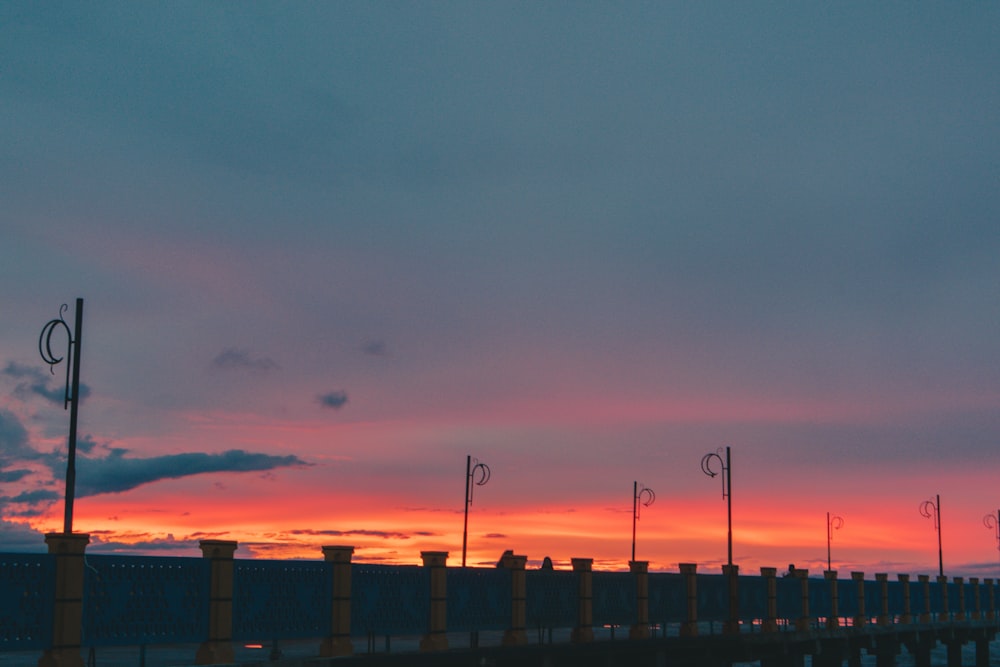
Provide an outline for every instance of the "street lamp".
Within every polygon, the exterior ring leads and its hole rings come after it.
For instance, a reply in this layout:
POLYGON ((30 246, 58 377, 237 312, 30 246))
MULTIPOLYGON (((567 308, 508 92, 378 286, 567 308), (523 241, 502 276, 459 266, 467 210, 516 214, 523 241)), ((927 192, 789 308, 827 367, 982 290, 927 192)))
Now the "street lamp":
POLYGON ((920 508, 920 512, 923 517, 933 519, 934 527, 937 532, 938 540, 939 564, 939 576, 944 576, 943 571, 943 558, 941 532, 940 501, 940 496, 936 495, 934 500, 927 500, 921 503, 920 508))
POLYGON ((650 506, 655 500, 655 493, 650 489, 634 480, 633 497, 633 515, 632 538, 632 556, 631 560, 635 562, 636 528, 636 524, 639 518, 641 506, 650 506))
POLYGON ((714 452, 705 455, 701 461, 701 468, 703 473, 713 478, 721 472, 722 492, 723 499, 727 499, 728 533, 728 564, 731 568, 733 563, 732 550, 732 513, 731 490, 731 457, 730 446, 725 446, 725 460, 722 459, 722 447, 714 452), (717 460, 721 470, 717 472, 712 469, 712 460, 717 460))
POLYGON ((1000 552, 1000 510, 997 510, 996 515, 992 514, 988 514, 983 517, 983 522, 987 529, 993 530, 995 534, 995 540, 997 543, 997 548, 1000 552))
POLYGON ((64 396, 64 410, 69 406, 70 414, 64 510, 64 533, 68 534, 72 533, 74 496, 75 492, 75 468, 77 425, 78 419, 83 303, 83 298, 77 298, 75 313, 75 336, 63 318, 63 314, 69 307, 64 303, 59 310, 59 317, 50 321, 44 325, 39 338, 39 351, 42 358, 50 367, 50 371, 54 376, 54 366, 63 361, 65 357, 57 357, 52 350, 52 336, 55 330, 61 326, 68 338, 66 358, 66 386, 64 396))
POLYGON ((462 568, 466 566, 468 522, 469 507, 472 503, 474 487, 486 485, 490 478, 490 469, 487 465, 476 460, 474 466, 472 456, 467 456, 465 487, 464 523, 463 534, 462 561, 462 568))
POLYGON ((832 534, 833 530, 839 529, 843 526, 844 522, 842 517, 836 515, 830 516, 832 515, 827 511, 827 533, 828 571, 832 571, 831 558, 831 550, 832 534))

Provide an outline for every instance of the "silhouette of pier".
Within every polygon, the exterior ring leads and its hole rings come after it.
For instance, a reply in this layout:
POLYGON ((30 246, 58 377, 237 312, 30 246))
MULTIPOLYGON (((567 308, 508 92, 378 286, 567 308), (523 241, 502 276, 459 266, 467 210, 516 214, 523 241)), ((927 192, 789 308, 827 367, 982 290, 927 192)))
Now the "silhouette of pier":
POLYGON ((945 649, 948 667, 961 667, 963 645, 975 646, 975 667, 987 667, 998 624, 996 580, 972 578, 875 574, 872 579, 857 571, 843 578, 831 570, 814 577, 800 568, 781 578, 773 567, 750 576, 727 564, 721 574, 698 573, 697 564, 681 564, 679 573, 650 573, 647 562, 632 561, 628 572, 594 572, 591 559, 573 558, 571 570, 527 569, 527 556, 506 553, 496 568, 448 568, 446 552, 422 552, 422 567, 352 563, 352 546, 323 546, 323 560, 235 560, 236 541, 203 540, 203 558, 86 555, 87 534, 47 534, 48 554, 0 554, 0 651, 39 651, 38 667, 85 667, 85 654, 96 667, 101 651, 126 646, 190 645, 197 647, 183 664, 235 664, 237 646, 270 645, 277 659, 281 642, 315 640, 315 653, 304 664, 535 666, 590 665, 719 667, 757 661, 764 667, 791 667, 800 665, 860 667, 865 656, 880 667, 894 665, 902 651, 910 654, 917 667, 930 667, 932 650, 945 649), (411 646, 408 652, 389 652, 393 640, 411 646), (450 646, 457 633, 469 638, 461 648, 450 646))

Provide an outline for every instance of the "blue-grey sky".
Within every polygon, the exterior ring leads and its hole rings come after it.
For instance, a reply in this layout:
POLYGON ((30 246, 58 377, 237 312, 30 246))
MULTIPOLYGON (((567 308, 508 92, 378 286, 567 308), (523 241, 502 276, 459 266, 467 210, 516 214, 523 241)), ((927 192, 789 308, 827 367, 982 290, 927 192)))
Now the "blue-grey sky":
MULTIPOLYGON (((756 519, 790 499, 819 517, 840 505, 856 526, 874 496, 881 516, 864 534, 915 530, 929 545, 890 557, 921 568, 935 556, 917 504, 938 491, 962 517, 969 571, 996 554, 978 520, 1000 502, 991 489, 1000 432, 1000 123, 1000 7, 992 4, 848 3, 70 3, 0 5, 0 436, 0 506, 5 534, 54 528, 60 515, 60 455, 67 417, 46 395, 62 388, 36 355, 37 334, 62 303, 85 297, 83 433, 89 438, 81 483, 96 498, 79 502, 83 530, 108 530, 99 497, 145 517, 175 495, 220 504, 229 488, 258 485, 260 503, 306 499, 323 504, 332 483, 359 510, 282 530, 421 535, 432 547, 454 549, 454 534, 390 518, 403 509, 453 509, 466 453, 491 461, 495 473, 479 509, 514 543, 487 548, 587 550, 586 531, 546 548, 533 533, 495 524, 528 506, 608 508, 637 476, 656 490, 661 513, 643 517, 661 538, 650 557, 664 567, 712 549, 717 536, 678 529, 669 518, 722 508, 696 466, 703 452, 732 444, 756 519), (109 480, 125 469, 142 472, 126 490, 109 480)), ((240 540, 279 543, 278 530, 243 520, 240 540)), ((745 544, 745 562, 769 559, 762 524, 745 544)), ((785 561, 823 556, 824 546, 804 537, 785 561)), ((844 544, 860 567, 872 562, 862 534, 844 544)), ((154 543, 166 534, 121 529, 118 539, 154 543)), ((167 522, 175 542, 196 530, 167 522)))

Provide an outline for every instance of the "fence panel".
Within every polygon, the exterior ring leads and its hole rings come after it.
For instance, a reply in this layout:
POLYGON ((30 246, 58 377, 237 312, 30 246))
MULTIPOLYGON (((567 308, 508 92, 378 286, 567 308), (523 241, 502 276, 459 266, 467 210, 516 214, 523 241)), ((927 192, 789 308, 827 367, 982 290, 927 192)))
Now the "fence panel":
POLYGON ((686 620, 687 605, 685 581, 683 575, 672 573, 649 573, 649 616, 651 622, 665 624, 682 622, 686 620))
POLYGON ((303 561, 233 560, 233 638, 237 641, 317 638, 329 634, 332 609, 332 566, 325 562, 303 561))
POLYGON ((55 557, 49 554, 0 554, 0 651, 33 650, 47 648, 51 642, 55 573, 55 557))
POLYGON ((533 570, 526 572, 526 623, 528 628, 568 628, 576 626, 578 605, 578 574, 574 572, 533 570))
POLYGON ((594 572, 592 581, 593 621, 595 626, 611 625, 616 626, 630 626, 636 622, 637 616, 636 603, 637 591, 636 576, 630 572, 594 572))
POLYGON ((371 633, 386 635, 418 635, 427 632, 430 606, 430 580, 428 568, 417 566, 392 566, 386 565, 352 564, 351 632, 355 635, 371 633))
POLYGON ((200 558, 91 555, 85 558, 83 610, 83 646, 133 645, 201 642, 208 636, 208 620, 210 561, 200 558))
POLYGON ((740 619, 747 621, 758 619, 765 619, 767 615, 767 579, 759 576, 740 575, 738 578, 739 614, 740 619))
POLYGON ((452 568, 447 570, 447 627, 449 631, 505 630, 510 627, 512 611, 511 606, 512 591, 511 572, 503 568, 488 569, 482 568, 452 568))

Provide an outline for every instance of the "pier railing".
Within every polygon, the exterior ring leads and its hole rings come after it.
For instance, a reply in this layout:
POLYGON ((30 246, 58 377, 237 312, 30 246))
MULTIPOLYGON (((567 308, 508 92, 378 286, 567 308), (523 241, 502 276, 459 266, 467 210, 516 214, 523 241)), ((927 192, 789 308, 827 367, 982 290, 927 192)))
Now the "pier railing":
POLYGON ((681 564, 680 573, 648 573, 648 562, 630 562, 630 572, 593 572, 591 559, 573 559, 573 570, 526 570, 526 556, 506 555, 497 568, 447 568, 445 552, 422 552, 424 566, 395 566, 352 563, 352 547, 323 547, 324 561, 234 560, 235 541, 202 541, 203 558, 85 555, 87 535, 48 534, 49 554, 0 554, 0 651, 42 650, 40 664, 81 665, 81 648, 129 645, 197 644, 197 664, 232 663, 234 643, 317 638, 319 656, 349 655, 355 651, 354 642, 379 636, 419 636, 421 651, 448 649, 448 633, 494 632, 506 646, 528 643, 529 632, 566 628, 571 643, 594 641, 596 628, 637 640, 666 633, 669 627, 679 636, 704 635, 706 624, 724 634, 823 631, 937 623, 996 623, 996 580, 899 575, 892 581, 882 572, 869 579, 857 571, 842 579, 833 571, 809 578, 807 570, 795 570, 781 578, 775 568, 762 568, 760 576, 740 574, 735 567, 723 574, 698 573, 695 564, 681 564))

